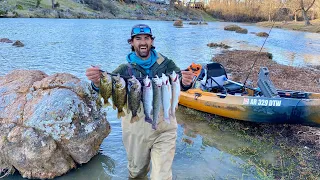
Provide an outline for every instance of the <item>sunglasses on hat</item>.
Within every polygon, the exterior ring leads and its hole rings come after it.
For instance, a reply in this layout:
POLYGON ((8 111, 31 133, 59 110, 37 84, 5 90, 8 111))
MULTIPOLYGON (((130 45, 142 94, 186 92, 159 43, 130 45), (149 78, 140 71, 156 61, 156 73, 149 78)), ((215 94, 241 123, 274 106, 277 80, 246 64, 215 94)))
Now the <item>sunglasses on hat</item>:
POLYGON ((152 36, 151 28, 147 27, 134 27, 136 28, 132 28, 131 36, 134 36, 140 34, 148 34, 152 36))

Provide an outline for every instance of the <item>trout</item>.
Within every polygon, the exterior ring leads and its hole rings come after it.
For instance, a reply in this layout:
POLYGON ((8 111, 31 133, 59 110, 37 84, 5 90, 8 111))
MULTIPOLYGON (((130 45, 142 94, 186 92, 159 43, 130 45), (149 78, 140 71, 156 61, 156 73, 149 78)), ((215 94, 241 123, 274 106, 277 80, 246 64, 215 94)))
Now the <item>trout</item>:
POLYGON ((154 77, 153 79, 153 83, 155 83, 151 86, 153 86, 153 114, 152 127, 155 131, 157 129, 157 125, 159 117, 159 115, 161 107, 161 95, 162 79, 160 78, 156 75, 155 79, 154 77))
POLYGON ((126 84, 123 78, 119 76, 121 75, 119 73, 117 76, 113 76, 113 81, 112 86, 113 84, 112 93, 113 109, 118 109, 118 113, 117 116, 119 120, 121 118, 119 117, 124 117, 125 115, 124 111, 123 113, 123 108, 126 104, 127 98, 126 88, 126 84))
POLYGON ((173 72, 170 76, 172 88, 172 95, 171 112, 172 116, 175 117, 175 112, 178 107, 179 98, 180 94, 180 88, 181 90, 180 85, 179 74, 175 74, 177 73, 174 71, 173 72))
POLYGON ((139 118, 137 114, 138 110, 140 109, 140 105, 142 93, 141 88, 141 83, 134 77, 136 76, 131 76, 133 77, 128 80, 128 111, 129 109, 132 113, 131 123, 136 122, 140 119, 139 118))
POLYGON ((112 79, 110 75, 106 72, 102 72, 101 74, 100 81, 100 87, 99 85, 100 90, 99 91, 99 95, 103 98, 104 102, 104 103, 106 106, 110 106, 111 105, 108 100, 111 97, 112 93, 112 79))
POLYGON ((169 80, 169 79, 166 75, 162 73, 162 83, 163 81, 161 88, 162 97, 162 101, 164 117, 164 121, 168 123, 170 123, 170 111, 171 103, 172 93, 171 86, 169 80))
POLYGON ((153 105, 153 89, 152 82, 148 76, 145 76, 147 77, 143 79, 143 104, 145 117, 145 121, 151 124, 152 124, 151 111, 152 113, 153 105))

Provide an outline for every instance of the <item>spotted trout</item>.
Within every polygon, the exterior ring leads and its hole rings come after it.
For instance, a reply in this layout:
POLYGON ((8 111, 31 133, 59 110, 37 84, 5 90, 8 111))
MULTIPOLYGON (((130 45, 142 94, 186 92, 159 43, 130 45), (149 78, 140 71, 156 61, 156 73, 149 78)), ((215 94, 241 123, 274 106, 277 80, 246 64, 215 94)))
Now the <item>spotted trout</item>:
POLYGON ((155 79, 154 77, 153 79, 153 83, 155 83, 151 86, 153 86, 153 112, 152 127, 155 131, 157 129, 157 125, 161 108, 161 95, 162 79, 160 78, 156 75, 155 79))
POLYGON ((137 113, 140 108, 142 94, 141 87, 141 83, 134 77, 136 76, 132 76, 132 78, 128 79, 128 111, 129 109, 132 113, 132 117, 130 122, 133 123, 138 121, 139 119, 137 113))
POLYGON ((124 117, 125 115, 124 111, 123 113, 123 108, 126 104, 127 98, 126 88, 126 84, 123 78, 118 74, 117 76, 113 76, 113 80, 112 84, 113 88, 112 89, 112 93, 113 109, 118 109, 118 113, 117 116, 119 120, 121 118, 119 117, 124 117))
POLYGON ((104 105, 108 106, 111 105, 108 100, 111 97, 112 93, 112 80, 111 75, 107 74, 107 72, 102 72, 101 75, 100 80, 100 84, 99 89, 100 87, 99 93, 101 97, 102 97, 104 101, 104 105))
POLYGON ((173 72, 170 76, 172 89, 172 95, 171 112, 172 116, 175 117, 175 112, 178 107, 179 98, 180 94, 180 89, 181 89, 180 85, 179 74, 175 74, 177 73, 174 71, 173 72))
POLYGON ((145 121, 151 124, 152 124, 151 111, 152 113, 153 105, 153 84, 149 77, 147 75, 146 78, 143 79, 143 104, 145 117, 145 121))

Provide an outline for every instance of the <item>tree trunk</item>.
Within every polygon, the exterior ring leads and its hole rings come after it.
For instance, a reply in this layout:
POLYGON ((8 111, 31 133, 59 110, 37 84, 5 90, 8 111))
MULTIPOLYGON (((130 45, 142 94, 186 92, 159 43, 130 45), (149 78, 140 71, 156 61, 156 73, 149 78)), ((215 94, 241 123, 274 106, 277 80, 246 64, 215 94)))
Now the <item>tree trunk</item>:
POLYGON ((52 0, 52 9, 56 8, 55 7, 55 4, 54 0, 52 0))
POLYGON ((268 16, 268 21, 271 22, 271 13, 269 11, 268 16))
POLYGON ((302 10, 302 14, 305 22, 305 26, 311 25, 310 24, 310 23, 309 19, 307 15, 307 13, 303 8, 302 10))
POLYGON ((174 10, 174 6, 175 0, 170 0, 170 9, 173 10, 174 10))

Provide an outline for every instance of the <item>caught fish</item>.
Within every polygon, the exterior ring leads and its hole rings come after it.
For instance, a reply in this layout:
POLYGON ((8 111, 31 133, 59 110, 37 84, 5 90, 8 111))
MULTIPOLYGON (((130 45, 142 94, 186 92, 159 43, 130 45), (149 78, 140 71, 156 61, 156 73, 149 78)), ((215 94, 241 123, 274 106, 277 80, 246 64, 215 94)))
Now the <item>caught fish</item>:
POLYGON ((171 113, 175 118, 175 112, 178 107, 179 98, 180 94, 180 89, 181 89, 180 85, 179 74, 175 74, 177 73, 174 71, 173 72, 170 76, 172 89, 172 98, 171 109, 171 113))
POLYGON ((113 80, 112 84, 113 88, 112 89, 112 93, 113 109, 118 109, 118 113, 117 116, 119 120, 121 118, 119 117, 124 117, 125 115, 124 111, 123 113, 123 108, 126 104, 127 98, 126 88, 126 84, 123 78, 118 74, 117 76, 113 76, 113 80))
POLYGON ((170 85, 169 79, 166 75, 162 73, 162 82, 163 82, 161 87, 162 97, 162 102, 164 114, 164 121, 168 123, 170 123, 170 114, 171 100, 172 96, 171 83, 170 85))
POLYGON ((155 79, 154 77, 153 79, 153 83, 155 83, 151 86, 153 86, 153 114, 152 127, 155 131, 157 129, 157 125, 159 117, 161 106, 161 95, 162 79, 160 78, 156 75, 155 79))
POLYGON ((112 80, 111 75, 107 74, 107 72, 102 72, 101 75, 100 80, 99 93, 102 98, 103 98, 104 102, 105 105, 107 106, 111 105, 108 100, 111 97, 112 93, 112 80))
POLYGON ((141 83, 134 77, 136 76, 132 76, 132 78, 128 79, 128 111, 129 109, 132 113, 131 123, 136 122, 140 119, 139 118, 137 114, 138 110, 140 109, 140 105, 142 93, 141 88, 141 83))
POLYGON ((145 76, 147 77, 143 79, 143 104, 145 117, 145 121, 152 124, 151 111, 152 113, 153 105, 153 89, 152 82, 148 76, 145 76))

